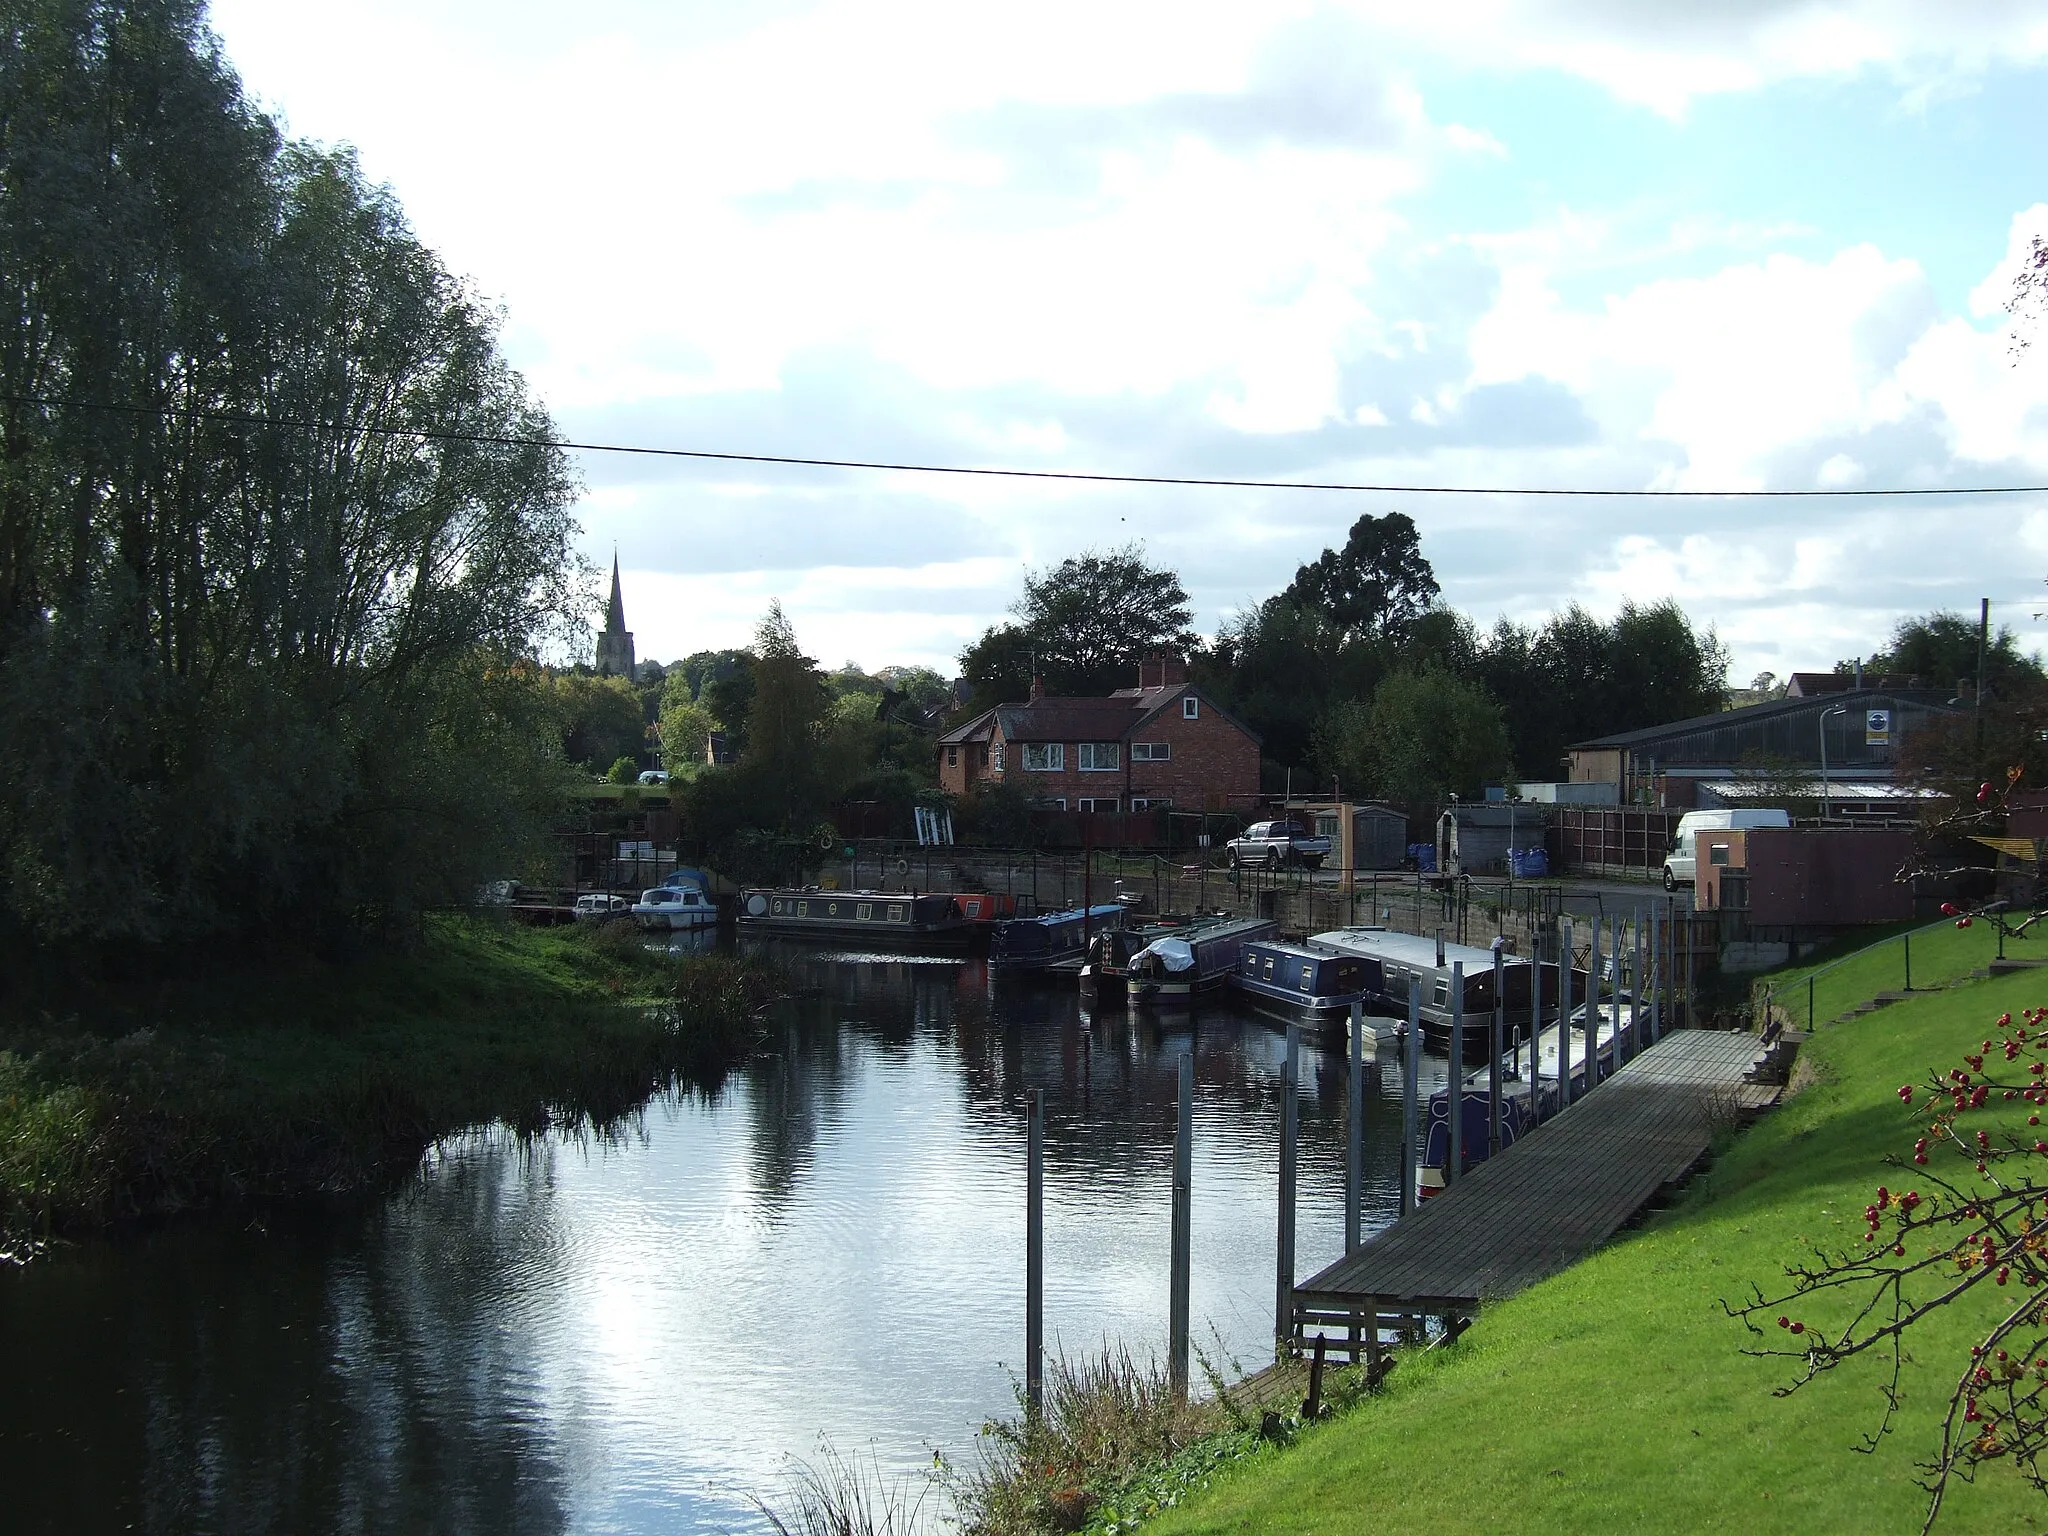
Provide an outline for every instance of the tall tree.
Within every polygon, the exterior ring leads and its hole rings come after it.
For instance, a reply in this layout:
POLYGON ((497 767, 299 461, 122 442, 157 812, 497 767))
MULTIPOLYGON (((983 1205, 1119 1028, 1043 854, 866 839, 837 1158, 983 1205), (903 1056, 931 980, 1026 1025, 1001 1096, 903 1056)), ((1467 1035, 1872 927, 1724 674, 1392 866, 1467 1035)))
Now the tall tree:
POLYGON ((1418 529, 1408 514, 1393 512, 1378 516, 1366 513, 1353 524, 1342 549, 1325 551, 1314 562, 1301 566, 1284 596, 1303 608, 1321 612, 1342 637, 1375 640, 1396 638, 1435 604, 1440 590, 1429 561, 1422 554, 1418 529))
POLYGON ((815 662, 802 653, 791 625, 777 600, 756 627, 753 695, 747 718, 747 741, 741 766, 759 783, 764 809, 785 829, 803 822, 817 810, 819 731, 832 697, 815 662))
POLYGON ((1352 702, 1338 706, 1322 722, 1317 733, 1318 761, 1351 793, 1407 802, 1434 802, 1451 793, 1474 797, 1488 780, 1496 780, 1509 769, 1509 740, 1500 705, 1478 684, 1435 666, 1420 670, 1400 669, 1383 679, 1368 703, 1352 702))
POLYGON ((1044 572, 1026 574, 1024 593, 1012 609, 1050 690, 1068 694, 1099 694, 1135 682, 1135 663, 1148 652, 1188 652, 1200 643, 1188 627, 1192 616, 1190 600, 1175 572, 1146 563, 1141 545, 1134 544, 1106 552, 1088 551, 1044 572))
MULTIPOLYGON (((1886 647, 1862 661, 1864 673, 1916 677, 1922 686, 1943 690, 1973 690, 1978 676, 1980 624, 1975 620, 1953 611, 1941 610, 1898 622, 1886 647)), ((2008 625, 2000 625, 1990 635, 1983 659, 1986 689, 1991 694, 2014 697, 2027 692, 2046 678, 2039 657, 2020 651, 2018 639, 2008 625)), ((1856 663, 1838 660, 1834 670, 1842 675, 1852 671, 1856 663)))

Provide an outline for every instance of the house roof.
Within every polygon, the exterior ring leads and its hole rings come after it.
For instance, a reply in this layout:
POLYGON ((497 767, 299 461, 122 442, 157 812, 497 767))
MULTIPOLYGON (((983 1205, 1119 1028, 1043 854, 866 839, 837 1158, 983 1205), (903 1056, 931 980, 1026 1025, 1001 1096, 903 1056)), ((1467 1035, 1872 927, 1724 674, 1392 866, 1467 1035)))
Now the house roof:
POLYGON ((938 745, 957 745, 969 742, 988 739, 992 735, 997 711, 988 709, 938 738, 938 745))
POLYGON ((1105 697, 1069 697, 1047 696, 1025 703, 1005 704, 940 739, 942 745, 967 740, 985 719, 999 722, 1006 742, 1049 742, 1121 740, 1148 724, 1181 697, 1191 694, 1257 744, 1260 736, 1198 688, 1185 683, 1150 689, 1124 689, 1105 697))
MULTIPOLYGON (((1572 744, 1570 751, 1634 748, 1708 729, 1718 729, 1836 707, 1843 702, 1844 694, 1822 695, 1815 697, 1782 699, 1605 736, 1572 744)), ((1900 702, 1939 709, 1946 708, 1946 698, 1939 690, 1865 689, 1847 696, 1874 708, 1900 702)))

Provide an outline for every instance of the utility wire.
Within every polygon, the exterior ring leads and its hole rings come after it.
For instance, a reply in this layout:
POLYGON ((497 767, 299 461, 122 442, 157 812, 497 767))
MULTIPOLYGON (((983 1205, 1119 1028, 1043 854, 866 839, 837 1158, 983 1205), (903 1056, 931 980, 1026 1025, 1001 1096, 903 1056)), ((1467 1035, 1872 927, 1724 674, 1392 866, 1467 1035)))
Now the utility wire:
POLYGON ((1357 482, 1316 482, 1118 473, 842 459, 580 441, 373 424, 346 424, 195 407, 133 405, 74 401, 9 393, 0 396, 11 404, 144 415, 164 415, 227 423, 489 446, 543 447, 569 451, 764 465, 1092 483, 1385 494, 1701 500, 1768 499, 1852 499, 1997 496, 2048 493, 2048 484, 1753 490, 1716 489, 1578 488, 1483 485, 1380 484, 1357 482))

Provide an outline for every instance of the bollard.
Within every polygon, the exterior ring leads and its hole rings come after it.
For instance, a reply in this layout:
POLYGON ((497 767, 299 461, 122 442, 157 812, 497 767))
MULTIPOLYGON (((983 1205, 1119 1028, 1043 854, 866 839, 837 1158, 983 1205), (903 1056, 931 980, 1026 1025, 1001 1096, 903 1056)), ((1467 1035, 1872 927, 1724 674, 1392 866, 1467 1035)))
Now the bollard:
POLYGON ((1407 1032, 1403 1041, 1404 1083, 1402 1122, 1402 1182, 1400 1208, 1403 1215, 1411 1213, 1416 1204, 1418 1107, 1420 1046, 1419 980, 1411 977, 1407 1032))
POLYGON ((1295 1197, 1297 1138, 1298 1025, 1289 1024, 1286 1030, 1282 1085, 1278 1241, 1276 1288, 1276 1355, 1285 1353, 1291 1343, 1293 1330, 1293 1290, 1295 1247, 1295 1197))
POLYGON ((1445 1190, 1462 1175, 1463 1141, 1462 1107, 1463 1089, 1462 1062, 1465 1036, 1464 1013, 1464 977, 1462 960, 1451 965, 1452 1018, 1450 1030, 1447 1099, 1449 1143, 1444 1173, 1445 1190))
POLYGON ((1032 1089, 1027 1092, 1027 1202, 1026 1369, 1027 1403, 1034 1416, 1042 1408, 1043 1302, 1043 1109, 1042 1090, 1032 1089))
POLYGON ((1176 1398, 1183 1401, 1187 1398, 1190 1345, 1191 1189, 1192 1121, 1194 1090, 1194 1065, 1192 1051, 1180 1053, 1177 1127, 1173 1163, 1170 1290, 1169 1355, 1170 1386, 1176 1398))
POLYGON ((1362 1002, 1353 1001, 1351 1012, 1348 1098, 1349 1118, 1347 1141, 1346 1178, 1345 1251, 1348 1256, 1356 1251, 1361 1241, 1363 1190, 1364 1053, 1363 1048, 1364 1017, 1362 1002))

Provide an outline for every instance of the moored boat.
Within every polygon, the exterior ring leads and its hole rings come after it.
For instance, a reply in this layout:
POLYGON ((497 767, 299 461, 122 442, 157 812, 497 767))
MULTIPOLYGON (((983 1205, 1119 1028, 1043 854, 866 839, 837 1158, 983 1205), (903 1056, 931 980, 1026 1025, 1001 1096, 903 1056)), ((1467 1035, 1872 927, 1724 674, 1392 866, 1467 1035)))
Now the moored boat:
POLYGON ((971 927, 953 894, 753 888, 741 892, 739 923, 751 933, 854 940, 873 943, 944 942, 965 947, 971 927))
MULTIPOLYGON (((1490 1025, 1494 1007, 1494 951, 1450 942, 1363 925, 1314 934, 1309 944, 1379 962, 1379 988, 1366 999, 1368 1011, 1401 1020, 1407 1016, 1411 986, 1419 989, 1421 1029, 1425 1048, 1433 1054, 1448 1054, 1454 1018, 1453 984, 1462 965, 1465 1065, 1485 1064, 1490 1054, 1490 1025)), ((1537 966, 1521 956, 1504 956, 1501 971, 1504 1047, 1526 1036, 1539 995, 1542 1022, 1555 1022, 1558 997, 1556 966, 1537 966)))
POLYGON ((1226 985, 1237 969, 1245 944, 1273 937, 1278 925, 1270 918, 1244 918, 1190 926, 1178 932, 1157 937, 1130 957, 1125 986, 1132 1001, 1141 1004, 1184 1004, 1197 993, 1226 985))
POLYGON ((1012 971, 1042 970, 1081 958, 1095 934, 1122 929, 1126 910, 1119 904, 1111 903, 996 921, 990 933, 989 960, 993 968, 1012 971))
POLYGON ((711 894, 707 879, 698 870, 678 868, 660 887, 646 889, 630 909, 633 919, 644 929, 670 931, 716 926, 719 916, 716 901, 711 894))
POLYGON ((1297 944, 1265 939, 1244 944, 1237 967, 1229 974, 1232 986, 1257 1003, 1321 1017, 1346 1015, 1354 1002, 1363 1002, 1381 991, 1380 962, 1313 943, 1297 944))

